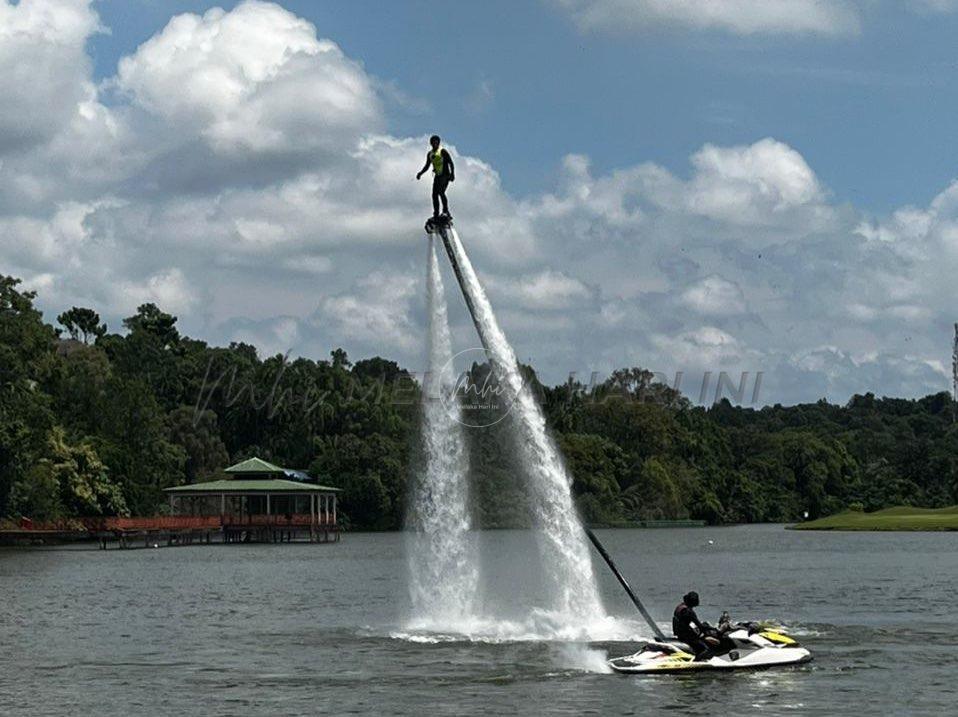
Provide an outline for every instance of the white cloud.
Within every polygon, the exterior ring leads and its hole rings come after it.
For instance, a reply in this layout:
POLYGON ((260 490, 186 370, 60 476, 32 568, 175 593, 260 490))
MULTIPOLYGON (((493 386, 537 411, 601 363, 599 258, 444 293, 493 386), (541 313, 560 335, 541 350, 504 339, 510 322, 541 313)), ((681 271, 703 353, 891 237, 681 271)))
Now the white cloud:
POLYGON ((718 316, 740 314, 747 310, 743 292, 739 286, 716 275, 710 275, 696 282, 687 288, 681 295, 681 301, 692 310, 704 315, 713 315, 718 316))
POLYGON ((946 13, 953 12, 958 9, 958 0, 912 0, 912 4, 918 11, 928 11, 946 13))
POLYGON ((94 200, 104 193, 103 177, 116 178, 117 168, 137 159, 137 152, 125 144, 128 138, 122 120, 98 100, 98 91, 92 80, 92 62, 85 50, 87 39, 102 28, 89 0, 22 0, 17 3, 0 0, 0 129, 0 215, 37 211, 49 215, 54 204, 94 200))
MULTIPOLYGON (((593 178, 587 159, 574 156, 567 161, 560 191, 527 204, 534 226, 548 241, 548 256, 566 259, 554 268, 602 291, 593 311, 577 317, 580 365, 561 367, 558 377, 589 364, 613 367, 628 361, 662 371, 765 371, 763 389, 765 400, 810 400, 824 395, 843 401, 853 392, 870 390, 869 380, 879 381, 887 393, 895 394, 894 375, 901 375, 903 392, 940 390, 947 387, 929 367, 948 353, 950 317, 948 282, 958 264, 958 186, 948 188, 925 208, 905 207, 883 221, 865 220, 854 208, 830 204, 828 193, 798 151, 769 138, 744 147, 706 147, 692 156, 692 175, 684 181, 658 166, 645 164, 593 178), (825 340, 835 344, 837 351, 823 354, 817 367, 798 359, 825 340), (847 357, 873 355, 857 364, 847 357)), ((518 336, 546 356, 557 355, 575 331, 554 338, 544 333, 518 336)))
POLYGON ((568 309, 592 299, 593 293, 584 283, 564 273, 550 270, 546 270, 538 273, 521 275, 507 279, 492 277, 489 288, 501 299, 528 309, 537 310, 547 310, 568 309))
POLYGON ((275 151, 306 151, 317 148, 333 149, 343 142, 352 141, 380 124, 380 103, 371 81, 359 65, 346 57, 334 42, 317 39, 315 26, 275 4, 248 0, 229 12, 214 7, 203 15, 185 14, 174 17, 165 28, 119 62, 116 86, 131 96, 136 104, 181 128, 200 133, 216 151, 227 153, 275 151))
POLYGON ((360 279, 348 292, 329 297, 323 301, 314 319, 317 324, 325 325, 332 329, 332 333, 345 341, 368 347, 394 346, 405 351, 411 351, 420 345, 422 338, 421 328, 413 323, 410 316, 410 307, 419 290, 421 281, 411 276, 378 271, 360 279))
MULTIPOLYGON (((831 36, 855 33, 859 28, 859 19, 853 5, 845 0, 552 0, 562 9, 568 13, 582 29, 620 32, 642 30, 656 26, 671 26, 698 29, 718 29, 743 35, 762 34, 811 34, 831 36)), ((947 2, 947 0, 931 0, 931 2, 947 2)))
POLYGON ((280 355, 284 356, 291 352, 292 348, 301 344, 302 340, 301 322, 297 318, 288 316, 281 316, 262 321, 254 321, 244 320, 232 322, 230 329, 230 340, 248 344, 254 346, 257 350, 258 355, 262 358, 280 355))
POLYGON ((283 267, 288 270, 294 272, 301 272, 309 274, 323 274, 332 271, 334 265, 331 259, 325 256, 307 254, 290 256, 283 261, 283 267))
POLYGON ((831 218, 832 210, 823 204, 823 192, 814 173, 799 153, 787 145, 767 137, 749 146, 727 147, 705 146, 691 158, 696 171, 686 199, 689 211, 732 224, 777 224, 794 221, 798 210, 802 210, 804 220, 820 224, 831 218))
MULTIPOLYGON (((86 1, 23 0, 15 6, 0 0, 6 23, 0 24, 0 52, 14 53, 33 75, 61 66, 64 85, 13 87, 0 124, 0 152, 28 141, 28 150, 5 154, 0 165, 0 258, 4 268, 38 289, 48 316, 74 304, 97 307, 114 327, 146 300, 179 314, 183 331, 216 342, 247 339, 265 350, 323 356, 340 344, 353 355, 386 354, 415 370, 422 359, 422 222, 429 210, 428 183, 413 179, 424 158, 426 137, 390 137, 380 107, 381 84, 305 21, 273 4, 245 3, 231 11, 179 16, 122 63, 117 77, 97 90, 83 46, 99 23, 86 1), (20 120, 9 120, 48 102, 51 114, 27 135, 20 120)), ((504 191, 494 167, 453 147, 458 178, 449 191, 457 225, 520 356, 530 359, 546 379, 631 364, 662 371, 764 371, 765 400, 845 399, 856 390, 910 395, 946 386, 939 368, 949 352, 954 269, 958 266, 958 184, 947 188, 927 206, 904 208, 879 218, 836 203, 798 150, 768 137, 739 147, 706 145, 692 155, 685 174, 649 162, 600 173, 583 154, 565 157, 556 191, 518 201, 504 191)), ((449 300, 458 342, 471 342, 474 332, 460 302, 449 300)))
POLYGON ((661 357, 669 368, 678 366, 705 370, 722 369, 732 366, 740 366, 750 353, 734 336, 714 326, 703 326, 674 335, 655 334, 650 337, 650 342, 660 353, 661 357))
POLYGON ((902 395, 919 396, 942 390, 947 381, 947 373, 943 372, 940 362, 922 360, 919 356, 905 354, 900 356, 879 351, 857 356, 833 346, 821 346, 792 356, 780 372, 784 375, 790 367, 804 381, 813 380, 820 386, 820 396, 834 395, 840 391, 846 391, 849 385, 861 386, 859 392, 872 392, 879 396, 902 395))
POLYGON ((125 281, 117 288, 116 303, 122 311, 133 313, 136 307, 145 303, 154 303, 170 313, 181 314, 191 310, 199 298, 182 271, 176 267, 148 276, 144 281, 125 281))
POLYGON ((50 139, 71 122, 79 104, 88 97, 92 87, 89 76, 91 62, 84 49, 87 37, 99 28, 98 19, 88 0, 22 0, 14 5, 7 0, 0 0, 0 89, 0 155, 9 152, 22 152, 50 139))

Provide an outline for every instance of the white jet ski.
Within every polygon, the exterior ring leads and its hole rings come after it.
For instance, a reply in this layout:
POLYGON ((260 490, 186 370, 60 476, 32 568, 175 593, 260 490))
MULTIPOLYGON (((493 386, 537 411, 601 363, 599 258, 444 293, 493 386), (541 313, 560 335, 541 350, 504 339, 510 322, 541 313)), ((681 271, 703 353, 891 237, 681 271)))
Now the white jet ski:
POLYGON ((780 627, 768 622, 745 622, 733 623, 727 612, 723 612, 717 630, 704 623, 705 633, 701 636, 709 646, 709 656, 698 661, 683 642, 668 640, 629 585, 602 544, 592 531, 586 528, 586 534, 648 624, 657 640, 641 643, 639 650, 631 655, 611 659, 606 662, 616 672, 629 674, 648 673, 676 673, 688 671, 711 670, 761 669, 806 663, 812 659, 812 655, 780 627))
POLYGON ((805 663, 812 659, 811 653, 778 627, 762 623, 749 622, 726 627, 721 633, 718 646, 711 648, 714 654, 710 658, 697 661, 684 644, 679 642, 653 641, 642 643, 641 648, 633 654, 608 660, 609 666, 618 673, 675 673, 691 671, 708 670, 760 669, 805 663))

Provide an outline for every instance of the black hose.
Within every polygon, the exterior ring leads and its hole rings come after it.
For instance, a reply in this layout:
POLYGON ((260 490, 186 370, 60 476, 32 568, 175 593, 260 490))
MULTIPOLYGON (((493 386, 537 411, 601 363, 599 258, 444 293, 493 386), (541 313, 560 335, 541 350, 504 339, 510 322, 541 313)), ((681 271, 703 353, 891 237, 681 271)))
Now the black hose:
POLYGON ((652 630, 657 639, 664 641, 668 639, 664 635, 642 603, 633 591, 614 563, 610 556, 591 529, 586 528, 585 530, 590 540, 609 567, 647 623, 652 630))
POLYGON ((491 359, 491 353, 484 334, 483 329, 478 319, 476 310, 471 297, 467 289, 459 263, 456 252, 451 243, 448 232, 450 231, 450 227, 440 227, 437 230, 442 238, 443 244, 462 292, 466 304, 477 331, 480 341, 491 359))

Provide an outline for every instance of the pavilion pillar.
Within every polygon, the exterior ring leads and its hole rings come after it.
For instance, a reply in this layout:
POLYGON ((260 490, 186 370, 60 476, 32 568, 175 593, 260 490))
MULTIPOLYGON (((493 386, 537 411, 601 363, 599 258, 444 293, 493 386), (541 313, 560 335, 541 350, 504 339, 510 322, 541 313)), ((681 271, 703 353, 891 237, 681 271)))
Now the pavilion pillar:
POLYGON ((336 523, 337 498, 336 494, 332 494, 332 522, 334 526, 336 523))
POLYGON ((270 495, 268 492, 266 495, 266 515, 269 516, 270 514, 270 495))
POLYGON ((221 497, 221 509, 220 513, 221 517, 225 515, 226 511, 225 498, 225 493, 222 493, 220 497, 221 497))

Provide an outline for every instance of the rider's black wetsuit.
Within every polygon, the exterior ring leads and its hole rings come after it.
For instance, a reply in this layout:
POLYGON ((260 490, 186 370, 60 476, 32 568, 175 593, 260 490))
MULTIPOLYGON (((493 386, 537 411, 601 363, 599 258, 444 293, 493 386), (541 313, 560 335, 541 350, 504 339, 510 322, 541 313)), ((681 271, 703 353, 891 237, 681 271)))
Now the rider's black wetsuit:
POLYGON ((710 654, 710 648, 703 638, 706 629, 697 616, 694 610, 683 602, 676 607, 673 615, 672 626, 675 637, 689 645, 697 659, 704 659, 710 654))

